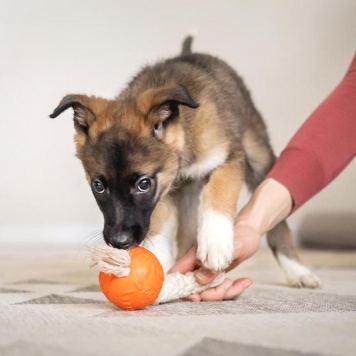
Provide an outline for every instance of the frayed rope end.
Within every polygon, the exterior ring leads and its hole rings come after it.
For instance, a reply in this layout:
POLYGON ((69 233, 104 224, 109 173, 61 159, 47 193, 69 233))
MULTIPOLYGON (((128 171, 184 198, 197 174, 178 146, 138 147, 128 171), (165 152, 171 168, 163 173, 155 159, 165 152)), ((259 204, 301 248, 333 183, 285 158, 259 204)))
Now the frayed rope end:
POLYGON ((87 250, 90 252, 91 260, 89 266, 91 268, 98 265, 101 271, 108 274, 112 274, 118 277, 125 277, 129 275, 131 270, 130 268, 131 260, 128 251, 124 250, 115 249, 109 246, 103 245, 98 245, 94 246, 87 246, 87 250))

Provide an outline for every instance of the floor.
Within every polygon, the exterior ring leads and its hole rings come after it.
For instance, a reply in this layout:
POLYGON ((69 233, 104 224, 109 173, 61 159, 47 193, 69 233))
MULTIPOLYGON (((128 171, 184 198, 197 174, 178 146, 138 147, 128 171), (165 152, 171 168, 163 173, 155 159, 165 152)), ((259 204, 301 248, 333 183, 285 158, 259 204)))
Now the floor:
POLYGON ((96 270, 91 270, 87 267, 88 259, 84 248, 79 251, 72 247, 54 246, 50 248, 0 251, 0 356, 28 355, 118 355, 172 356, 225 355, 356 355, 356 251, 341 252, 301 251, 302 260, 314 270, 324 282, 321 290, 292 289, 285 286, 284 277, 269 251, 264 249, 233 272, 234 276, 250 276, 254 281, 254 285, 235 301, 195 303, 183 301, 150 307, 144 310, 131 312, 119 310, 109 304, 98 289, 96 270))

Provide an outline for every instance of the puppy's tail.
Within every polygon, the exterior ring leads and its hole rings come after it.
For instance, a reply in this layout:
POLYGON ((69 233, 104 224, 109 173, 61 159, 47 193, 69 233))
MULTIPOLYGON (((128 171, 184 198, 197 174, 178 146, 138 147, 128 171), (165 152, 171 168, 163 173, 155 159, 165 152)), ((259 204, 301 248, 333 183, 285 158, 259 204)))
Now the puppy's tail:
POLYGON ((193 36, 187 36, 184 40, 183 42, 181 55, 187 55, 192 54, 191 46, 193 41, 193 36))

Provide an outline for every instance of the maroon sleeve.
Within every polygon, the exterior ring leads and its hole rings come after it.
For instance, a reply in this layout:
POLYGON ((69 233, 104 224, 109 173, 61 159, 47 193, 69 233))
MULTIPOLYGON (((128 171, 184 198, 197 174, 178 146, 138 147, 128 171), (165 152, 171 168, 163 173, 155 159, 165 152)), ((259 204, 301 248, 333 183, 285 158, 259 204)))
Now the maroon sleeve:
POLYGON ((284 185, 290 192, 294 202, 293 212, 318 192, 330 182, 343 170, 356 154, 356 54, 350 67, 342 81, 311 115, 296 133, 283 151, 267 177, 272 178, 284 185))

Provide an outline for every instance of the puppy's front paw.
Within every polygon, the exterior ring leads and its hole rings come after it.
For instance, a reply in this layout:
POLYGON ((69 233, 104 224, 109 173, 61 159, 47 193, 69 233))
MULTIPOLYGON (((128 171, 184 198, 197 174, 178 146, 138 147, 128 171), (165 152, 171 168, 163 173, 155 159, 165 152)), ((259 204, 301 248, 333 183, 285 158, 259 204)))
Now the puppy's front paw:
POLYGON ((228 267, 232 261, 234 252, 234 247, 233 224, 226 216, 212 211, 207 211, 203 213, 201 224, 198 231, 198 244, 197 257, 202 263, 204 267, 214 271, 220 271, 228 267))

